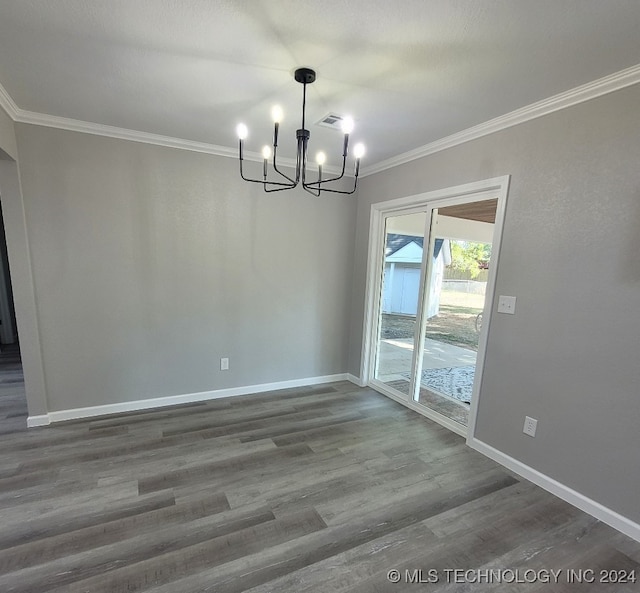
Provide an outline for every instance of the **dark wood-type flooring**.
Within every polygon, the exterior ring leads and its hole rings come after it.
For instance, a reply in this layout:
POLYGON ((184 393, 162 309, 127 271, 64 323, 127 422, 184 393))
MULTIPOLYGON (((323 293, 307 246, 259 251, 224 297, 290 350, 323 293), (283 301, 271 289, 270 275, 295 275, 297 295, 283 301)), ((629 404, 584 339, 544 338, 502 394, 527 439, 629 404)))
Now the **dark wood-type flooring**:
POLYGON ((0 591, 18 593, 152 592, 157 593, 215 592, 290 593, 327 592, 371 593, 405 591, 616 592, 639 591, 640 585, 543 583, 519 584, 476 584, 447 582, 445 569, 640 569, 640 545, 469 449, 460 437, 372 391, 346 382, 56 425, 27 431, 17 372, 10 364, 0 379, 0 591), (426 581, 429 569, 438 571, 438 583, 406 583, 405 572, 426 581), (386 579, 389 569, 401 570, 401 583, 393 584, 386 579))
POLYGON ((25 393, 23 372, 18 345, 2 346, 0 353, 0 435, 25 431, 28 414, 25 393))
MULTIPOLYGON (((419 403, 433 410, 465 427, 469 426, 468 425, 469 412, 470 406, 458 402, 451 398, 426 388, 421 385, 419 392, 419 403)), ((410 395, 410 382, 407 380, 386 381, 386 385, 405 395, 410 395)))

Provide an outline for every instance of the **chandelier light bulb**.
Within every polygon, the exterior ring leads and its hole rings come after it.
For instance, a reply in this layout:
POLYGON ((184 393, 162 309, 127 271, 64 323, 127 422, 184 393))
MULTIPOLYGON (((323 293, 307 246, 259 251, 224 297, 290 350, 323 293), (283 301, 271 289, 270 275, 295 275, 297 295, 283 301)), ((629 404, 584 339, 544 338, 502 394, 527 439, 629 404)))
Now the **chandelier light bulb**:
POLYGON ((237 135, 240 140, 243 140, 247 138, 248 134, 248 129, 246 125, 242 123, 241 123, 237 125, 236 131, 237 135))
POLYGON ((279 123, 282 121, 283 117, 283 111, 281 107, 278 105, 274 105, 271 111, 271 115, 274 123, 279 123))
POLYGON ((267 160, 271 157, 272 151, 270 146, 266 145, 265 145, 262 150, 262 155, 265 160, 267 160))
POLYGON ((360 143, 359 143, 354 146, 354 155, 356 159, 360 159, 364 156, 365 152, 365 148, 364 144, 360 143))
POLYGON ((326 161, 326 155, 325 153, 321 151, 316 154, 316 163, 320 166, 324 165, 326 161))
POLYGON ((353 131, 354 127, 354 121, 352 117, 348 116, 347 116, 345 117, 344 117, 341 123, 342 132, 345 134, 349 134, 353 131))

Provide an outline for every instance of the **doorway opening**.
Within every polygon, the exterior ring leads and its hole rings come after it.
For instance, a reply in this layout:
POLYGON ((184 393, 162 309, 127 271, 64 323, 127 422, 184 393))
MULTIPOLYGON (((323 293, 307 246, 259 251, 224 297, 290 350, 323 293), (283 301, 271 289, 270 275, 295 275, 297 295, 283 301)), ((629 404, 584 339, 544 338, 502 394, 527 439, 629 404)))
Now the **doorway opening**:
POLYGON ((372 238, 369 267, 373 277, 370 281, 370 323, 365 361, 370 366, 364 374, 369 385, 465 436, 475 419, 493 290, 508 178, 500 178, 494 189, 480 188, 476 191, 455 195, 458 188, 451 188, 451 194, 440 197, 425 195, 420 204, 400 205, 396 201, 374 206, 379 211, 372 213, 372 238))
POLYGON ((6 434, 27 429, 26 420, 28 415, 23 373, 17 329, 13 294, 7 250, 2 204, 0 199, 0 434, 6 434))

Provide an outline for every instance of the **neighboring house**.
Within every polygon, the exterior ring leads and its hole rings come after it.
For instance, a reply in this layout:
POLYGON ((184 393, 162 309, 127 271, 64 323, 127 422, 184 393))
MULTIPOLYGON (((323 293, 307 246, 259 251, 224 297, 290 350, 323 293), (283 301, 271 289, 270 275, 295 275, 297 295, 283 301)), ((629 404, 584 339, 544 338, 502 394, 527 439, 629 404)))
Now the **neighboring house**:
MULTIPOLYGON (((414 317, 417 313, 423 245, 423 237, 398 234, 388 234, 387 239, 383 286, 383 313, 410 315, 414 317)), ((449 239, 436 239, 434 247, 434 258, 428 303, 427 317, 431 318, 439 312, 440 295, 445 266, 451 263, 449 239)))

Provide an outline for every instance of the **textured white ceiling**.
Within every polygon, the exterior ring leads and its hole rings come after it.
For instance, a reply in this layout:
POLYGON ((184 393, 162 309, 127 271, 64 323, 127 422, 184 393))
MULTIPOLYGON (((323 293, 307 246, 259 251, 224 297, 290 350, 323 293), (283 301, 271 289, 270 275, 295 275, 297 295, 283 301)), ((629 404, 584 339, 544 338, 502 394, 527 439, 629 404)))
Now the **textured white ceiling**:
MULTIPOLYGON (((352 137, 368 144, 367 164, 379 162, 532 103, 637 64, 640 60, 640 0, 324 0, 0 0, 0 82, 20 109, 235 148, 235 124, 242 120, 250 126, 249 148, 256 150, 271 138, 270 107, 277 102, 285 108, 281 148, 289 157, 300 115, 301 86, 293 81, 292 72, 301 65, 315 68, 319 78, 309 89, 308 112, 311 123, 330 112, 353 114, 357 127, 352 137)), ((340 134, 311 125, 312 145, 334 155, 341 149, 340 134)))

